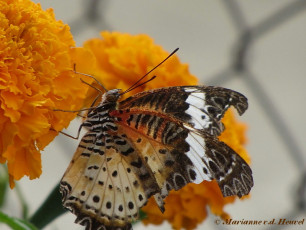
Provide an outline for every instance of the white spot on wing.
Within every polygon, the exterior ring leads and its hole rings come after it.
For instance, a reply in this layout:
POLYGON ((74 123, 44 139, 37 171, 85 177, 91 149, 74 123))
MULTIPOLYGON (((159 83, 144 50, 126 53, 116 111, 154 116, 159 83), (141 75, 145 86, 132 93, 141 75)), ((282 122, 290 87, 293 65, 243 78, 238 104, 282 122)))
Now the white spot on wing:
POLYGON ((204 138, 199 135, 195 133, 190 132, 187 137, 186 140, 187 142, 190 146, 190 150, 186 153, 188 157, 192 162, 194 166, 194 169, 197 175, 195 181, 192 181, 197 184, 198 184, 202 182, 204 180, 210 181, 211 180, 209 176, 209 175, 203 173, 203 167, 207 168, 204 164, 201 158, 205 155, 205 147, 204 149, 205 143, 204 138))
POLYGON ((205 143, 204 138, 199 135, 195 133, 190 132, 187 137, 186 140, 189 145, 202 157, 204 155, 205 151, 204 147, 205 145, 205 143))
POLYGON ((194 92, 198 90, 198 88, 190 87, 191 88, 186 87, 185 86, 184 91, 188 93, 190 92, 194 92))
POLYGON ((186 101, 186 102, 199 108, 200 108, 204 107, 205 99, 205 94, 202 92, 198 92, 196 93, 191 93, 188 97, 186 101))
POLYGON ((186 111, 186 113, 190 115, 192 117, 190 121, 194 123, 194 128, 199 129, 204 129, 208 128, 211 123, 211 122, 208 115, 200 109, 203 109, 205 106, 205 94, 201 92, 198 93, 191 93, 188 97, 186 101, 189 105, 189 107, 186 111))

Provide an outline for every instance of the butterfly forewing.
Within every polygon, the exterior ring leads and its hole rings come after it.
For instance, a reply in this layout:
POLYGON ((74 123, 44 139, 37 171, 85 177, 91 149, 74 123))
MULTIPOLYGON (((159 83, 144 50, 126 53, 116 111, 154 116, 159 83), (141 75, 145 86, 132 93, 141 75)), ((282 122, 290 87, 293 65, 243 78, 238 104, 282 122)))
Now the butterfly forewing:
POLYGON ((220 121, 228 107, 232 105, 235 107, 240 115, 244 113, 248 106, 246 97, 239 93, 231 90, 219 87, 191 86, 180 86, 176 87, 172 87, 156 89, 138 93, 137 96, 133 96, 121 102, 119 107, 123 110, 146 110, 159 113, 167 117, 172 118, 177 122, 182 122, 186 125, 189 124, 192 128, 199 129, 203 129, 204 131, 217 136, 223 131, 223 126, 220 121))
POLYGON ((97 108, 90 111, 87 120, 82 124, 90 130, 82 139, 78 148, 61 182, 61 190, 64 206, 77 215, 76 221, 90 229, 130 229, 132 221, 138 218, 138 210, 147 203, 148 198, 154 197, 161 211, 164 211, 163 200, 171 189, 178 190, 188 183, 200 183, 204 180, 216 180, 224 196, 235 195, 242 196, 248 193, 253 185, 252 172, 246 162, 228 146, 224 143, 219 141, 217 137, 224 129, 221 119, 228 108, 233 105, 241 115, 247 108, 247 99, 241 94, 231 90, 218 87, 190 86, 183 86, 157 89, 139 93, 118 103, 119 90, 108 91, 103 97, 101 104, 97 108))

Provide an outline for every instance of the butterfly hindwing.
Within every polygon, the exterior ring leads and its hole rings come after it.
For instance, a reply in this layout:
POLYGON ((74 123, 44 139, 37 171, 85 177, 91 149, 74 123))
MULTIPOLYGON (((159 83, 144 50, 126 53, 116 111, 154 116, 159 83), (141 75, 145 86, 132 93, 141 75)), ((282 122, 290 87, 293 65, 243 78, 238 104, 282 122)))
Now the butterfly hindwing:
POLYGON ((61 190, 64 206, 77 215, 76 223, 87 226, 86 229, 131 229, 131 222, 137 219, 139 210, 147 201, 144 188, 143 188, 135 171, 131 169, 129 158, 133 159, 132 153, 129 157, 125 156, 126 153, 131 151, 131 147, 127 143, 123 145, 119 142, 124 140, 115 135, 98 136, 94 133, 88 132, 83 138, 75 155, 61 181, 61 190), (116 142, 121 144, 115 144, 116 142))

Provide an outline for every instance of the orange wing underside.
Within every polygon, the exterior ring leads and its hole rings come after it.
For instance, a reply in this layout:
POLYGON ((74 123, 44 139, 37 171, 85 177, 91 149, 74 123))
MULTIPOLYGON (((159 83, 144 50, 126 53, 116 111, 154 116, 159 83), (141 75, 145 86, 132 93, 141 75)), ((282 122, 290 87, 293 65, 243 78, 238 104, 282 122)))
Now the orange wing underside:
POLYGON ((171 168, 165 166, 166 162, 174 161, 173 157, 171 156, 170 152, 174 147, 163 145, 160 141, 161 131, 157 134, 158 138, 155 139, 151 138, 144 134, 148 131, 146 127, 140 126, 138 130, 132 129, 126 126, 122 125, 117 125, 119 126, 118 133, 125 133, 128 137, 132 144, 138 152, 139 156, 146 166, 146 167, 150 169, 150 176, 154 177, 160 189, 162 187, 167 177, 171 171, 171 168))
MULTIPOLYGON (((169 190, 173 189, 177 190, 186 184, 192 181, 189 174, 187 166, 193 167, 191 160, 187 157, 186 153, 189 149, 189 144, 185 141, 189 131, 181 126, 181 124, 175 121, 172 117, 166 116, 164 114, 157 111, 151 112, 141 109, 132 109, 121 114, 119 111, 114 111, 111 115, 119 117, 118 128, 118 133, 125 133, 131 143, 135 148, 142 161, 149 171, 151 178, 156 181, 158 186, 157 193, 160 193, 163 199, 167 195, 169 190), (177 181, 175 181, 175 174, 179 175, 177 181)), ((161 211, 164 208, 160 204, 161 211)))

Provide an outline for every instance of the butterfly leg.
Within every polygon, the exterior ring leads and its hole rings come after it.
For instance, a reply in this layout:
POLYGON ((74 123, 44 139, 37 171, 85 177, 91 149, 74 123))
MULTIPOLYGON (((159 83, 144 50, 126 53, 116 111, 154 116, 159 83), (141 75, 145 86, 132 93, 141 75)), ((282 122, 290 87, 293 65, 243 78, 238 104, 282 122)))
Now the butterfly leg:
POLYGON ((81 124, 78 130, 77 136, 75 137, 66 133, 62 131, 56 131, 55 129, 51 128, 49 129, 56 132, 58 132, 73 139, 78 140, 80 135, 81 130, 83 126, 83 124, 81 124))

